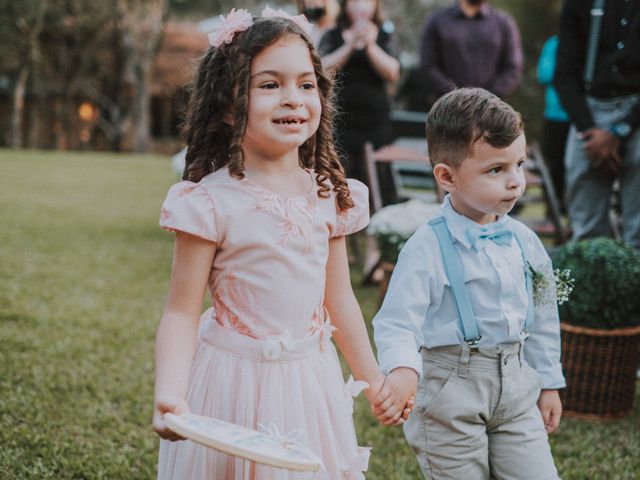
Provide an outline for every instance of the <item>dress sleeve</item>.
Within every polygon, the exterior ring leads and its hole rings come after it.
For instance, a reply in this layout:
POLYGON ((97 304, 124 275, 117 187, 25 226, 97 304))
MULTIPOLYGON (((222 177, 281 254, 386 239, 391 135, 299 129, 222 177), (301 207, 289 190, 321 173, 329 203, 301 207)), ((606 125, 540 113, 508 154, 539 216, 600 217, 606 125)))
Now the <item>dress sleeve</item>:
POLYGON ((160 223, 161 228, 174 232, 181 231, 214 242, 219 238, 215 222, 215 211, 213 201, 204 187, 196 183, 188 181, 184 181, 171 186, 161 210, 160 223))
POLYGON ((354 207, 341 212, 336 205, 336 223, 332 233, 331 237, 339 237, 351 234, 361 230, 367 226, 369 222, 369 197, 368 188, 362 183, 353 179, 348 179, 347 181, 351 197, 354 203, 354 207))

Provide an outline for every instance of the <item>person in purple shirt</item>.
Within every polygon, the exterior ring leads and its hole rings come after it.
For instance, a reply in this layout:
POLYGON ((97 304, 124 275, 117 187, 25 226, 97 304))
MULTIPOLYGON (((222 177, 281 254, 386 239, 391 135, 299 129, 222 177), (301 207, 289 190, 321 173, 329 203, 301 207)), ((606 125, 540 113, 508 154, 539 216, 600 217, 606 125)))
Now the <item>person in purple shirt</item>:
POLYGON ((523 60, 519 30, 513 18, 508 14, 492 7, 484 0, 458 0, 453 5, 436 10, 427 16, 423 29, 420 53, 420 69, 427 94, 427 107, 444 94, 458 87, 481 87, 500 97, 505 97, 515 90, 522 76, 523 60))

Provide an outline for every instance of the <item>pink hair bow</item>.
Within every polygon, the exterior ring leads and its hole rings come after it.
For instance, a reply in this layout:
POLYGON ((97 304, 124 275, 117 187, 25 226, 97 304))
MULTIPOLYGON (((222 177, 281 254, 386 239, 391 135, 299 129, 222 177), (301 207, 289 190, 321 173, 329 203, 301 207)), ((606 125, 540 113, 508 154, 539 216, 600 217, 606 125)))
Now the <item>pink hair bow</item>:
POLYGON ((233 7, 227 16, 222 16, 223 20, 219 27, 208 35, 209 43, 212 46, 218 48, 224 43, 228 44, 232 41, 235 34, 239 32, 247 30, 253 23, 253 18, 249 11, 244 9, 237 10, 233 7))
POLYGON ((313 26, 307 19, 305 15, 301 14, 294 16, 291 15, 281 9, 275 10, 268 6, 263 9, 261 16, 264 18, 276 17, 283 18, 293 21, 295 23, 308 35, 312 32, 313 26))

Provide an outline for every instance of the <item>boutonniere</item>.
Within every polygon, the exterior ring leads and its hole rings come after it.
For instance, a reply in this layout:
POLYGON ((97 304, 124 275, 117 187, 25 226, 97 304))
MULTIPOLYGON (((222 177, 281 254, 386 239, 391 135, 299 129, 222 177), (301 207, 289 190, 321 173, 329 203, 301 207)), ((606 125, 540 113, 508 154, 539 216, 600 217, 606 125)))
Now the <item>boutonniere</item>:
POLYGON ((527 260, 527 267, 532 276, 533 288, 533 298, 536 305, 548 304, 553 303, 554 293, 557 304, 561 305, 568 301, 569 297, 575 286, 575 281, 569 269, 554 269, 552 277, 534 269, 532 265, 527 260))

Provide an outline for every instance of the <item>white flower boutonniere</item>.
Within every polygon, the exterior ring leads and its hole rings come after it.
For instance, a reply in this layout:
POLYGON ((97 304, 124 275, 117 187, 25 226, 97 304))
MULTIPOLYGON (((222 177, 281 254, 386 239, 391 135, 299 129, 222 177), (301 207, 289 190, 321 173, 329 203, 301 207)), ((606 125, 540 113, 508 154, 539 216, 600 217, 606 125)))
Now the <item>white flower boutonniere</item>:
POLYGON ((561 305, 568 301, 569 297, 575 286, 575 281, 569 269, 555 269, 553 272, 553 278, 535 270, 531 264, 527 261, 527 266, 532 276, 533 286, 533 293, 534 303, 537 305, 549 304, 553 303, 554 293, 558 305, 561 305))

